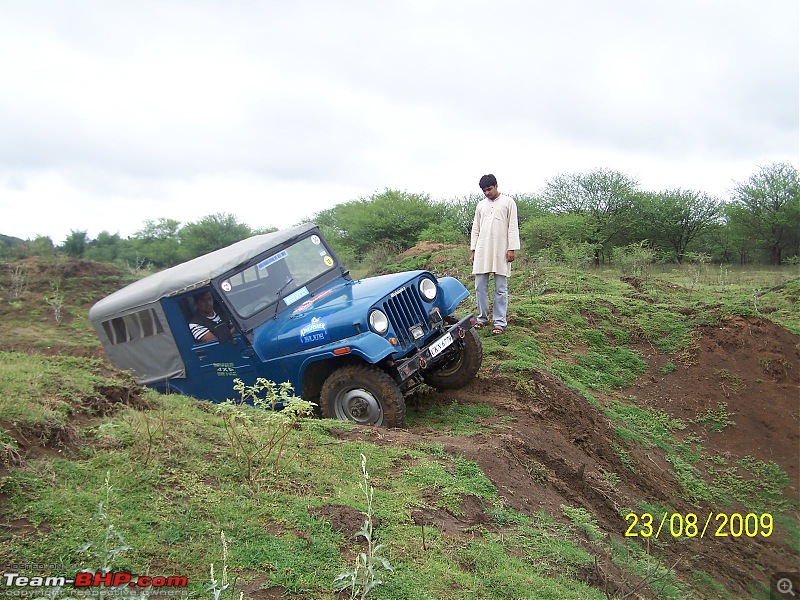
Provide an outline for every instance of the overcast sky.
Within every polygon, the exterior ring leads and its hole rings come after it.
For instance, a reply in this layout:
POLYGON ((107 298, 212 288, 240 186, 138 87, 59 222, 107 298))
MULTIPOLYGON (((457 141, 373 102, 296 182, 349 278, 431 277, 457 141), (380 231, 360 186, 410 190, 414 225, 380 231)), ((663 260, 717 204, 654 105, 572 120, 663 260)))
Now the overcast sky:
POLYGON ((537 193, 556 175, 613 168, 637 180, 643 190, 694 189, 725 199, 736 182, 744 181, 765 164, 799 161, 800 2, 796 0, 406 0, 252 0, 51 0, 3 0, 0 4, 0 233, 27 239, 46 234, 59 245, 72 230, 132 235, 148 221, 166 217, 186 223, 217 212, 231 213, 252 227, 288 227, 334 205, 392 188, 449 200, 478 192, 477 181, 483 173, 494 172, 504 193, 537 193))

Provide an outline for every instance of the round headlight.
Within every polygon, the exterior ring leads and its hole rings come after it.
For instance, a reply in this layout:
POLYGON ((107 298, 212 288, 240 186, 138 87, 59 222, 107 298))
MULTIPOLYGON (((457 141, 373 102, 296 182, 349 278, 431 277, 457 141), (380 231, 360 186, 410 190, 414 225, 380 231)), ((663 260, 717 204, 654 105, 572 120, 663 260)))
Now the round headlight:
POLYGON ((372 330, 380 335, 384 335, 388 330, 389 324, 387 316, 381 310, 373 310, 369 316, 369 324, 372 330))
POLYGON ((432 301, 435 299, 437 292, 437 286, 432 280, 427 278, 420 279, 419 288, 420 292, 423 297, 428 301, 432 301))

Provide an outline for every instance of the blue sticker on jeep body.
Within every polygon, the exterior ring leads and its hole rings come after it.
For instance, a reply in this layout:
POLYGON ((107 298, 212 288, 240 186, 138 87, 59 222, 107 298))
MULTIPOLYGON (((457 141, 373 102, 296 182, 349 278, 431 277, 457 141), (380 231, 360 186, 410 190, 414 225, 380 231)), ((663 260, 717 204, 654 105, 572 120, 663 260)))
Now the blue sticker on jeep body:
POLYGON ((305 344, 319 342, 328 340, 329 337, 325 322, 316 317, 312 318, 311 322, 305 326, 300 331, 300 343, 305 344))

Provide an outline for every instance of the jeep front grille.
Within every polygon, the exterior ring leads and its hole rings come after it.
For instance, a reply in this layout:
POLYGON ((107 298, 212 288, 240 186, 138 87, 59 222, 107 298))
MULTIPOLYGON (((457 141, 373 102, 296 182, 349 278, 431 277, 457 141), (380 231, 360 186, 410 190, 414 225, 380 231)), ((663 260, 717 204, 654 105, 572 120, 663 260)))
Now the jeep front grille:
POLYGON ((426 334, 430 329, 428 318, 424 306, 416 291, 416 286, 410 285, 397 291, 382 303, 381 308, 387 316, 400 344, 404 347, 414 346, 414 341, 409 330, 413 325, 420 325, 426 334))

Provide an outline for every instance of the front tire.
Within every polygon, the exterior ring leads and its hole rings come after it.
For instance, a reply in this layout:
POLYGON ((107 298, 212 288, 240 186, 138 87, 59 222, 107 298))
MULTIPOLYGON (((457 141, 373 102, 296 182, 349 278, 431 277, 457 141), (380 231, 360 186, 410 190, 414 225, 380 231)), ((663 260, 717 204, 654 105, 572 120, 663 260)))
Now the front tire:
POLYGON ((463 341, 463 346, 453 358, 447 362, 439 369, 423 376, 426 383, 436 389, 445 390, 459 389, 468 385, 477 374, 482 364, 482 342, 476 330, 471 328, 466 334, 463 341))
POLYGON ((364 425, 372 425, 390 427, 399 427, 403 425, 405 413, 405 401, 403 395, 395 382, 388 374, 376 367, 363 365, 350 365, 338 369, 329 376, 321 388, 320 397, 320 409, 323 417, 341 420, 349 420, 364 425))

